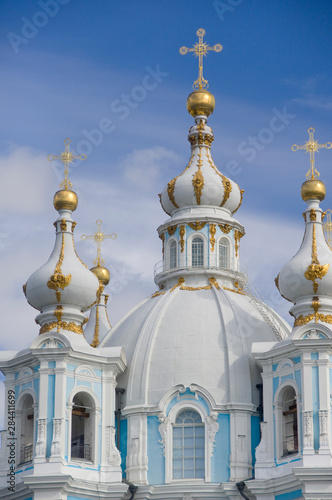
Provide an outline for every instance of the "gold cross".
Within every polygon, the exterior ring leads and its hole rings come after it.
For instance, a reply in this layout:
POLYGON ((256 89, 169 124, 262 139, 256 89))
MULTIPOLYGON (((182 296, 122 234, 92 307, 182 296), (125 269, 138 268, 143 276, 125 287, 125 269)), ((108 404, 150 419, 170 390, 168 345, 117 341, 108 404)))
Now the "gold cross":
POLYGON ((220 52, 223 48, 221 44, 217 44, 212 47, 205 42, 203 42, 203 38, 205 34, 205 29, 199 29, 196 33, 199 38, 199 42, 194 45, 193 48, 188 48, 184 46, 179 49, 180 54, 184 55, 189 52, 193 52, 195 56, 199 58, 199 66, 198 79, 194 82, 193 87, 195 89, 199 89, 208 88, 208 81, 204 79, 203 74, 203 56, 206 56, 208 52, 212 50, 216 52, 220 52))
POLYGON ((318 144, 318 140, 314 141, 314 135, 315 129, 312 127, 308 129, 309 136, 309 140, 303 145, 299 146, 295 144, 291 147, 292 151, 296 151, 300 149, 304 150, 310 153, 310 168, 306 175, 306 179, 319 179, 320 174, 315 167, 315 154, 320 148, 324 148, 331 149, 332 147, 332 143, 330 142, 323 144, 318 144))
POLYGON ((332 248, 332 222, 331 217, 332 211, 331 209, 327 209, 329 210, 326 210, 326 221, 323 225, 323 227, 325 235, 326 240, 331 250, 332 248))
POLYGON ((97 226, 97 232, 92 235, 82 235, 81 238, 82 240, 93 239, 97 244, 97 258, 92 263, 96 266, 104 265, 105 261, 101 258, 101 242, 105 240, 104 239, 108 238, 115 239, 117 238, 117 236, 114 232, 110 235, 106 235, 102 232, 101 228, 102 224, 102 220, 98 219, 96 222, 97 226))
POLYGON ((71 142, 70 138, 66 138, 64 142, 65 144, 65 151, 60 154, 61 155, 56 156, 52 155, 48 155, 47 159, 50 161, 56 160, 60 160, 65 166, 64 175, 64 180, 60 183, 60 187, 66 190, 71 188, 72 184, 68 178, 68 168, 70 163, 73 163, 73 159, 77 159, 86 160, 86 154, 79 155, 75 155, 70 151, 69 146, 71 142))

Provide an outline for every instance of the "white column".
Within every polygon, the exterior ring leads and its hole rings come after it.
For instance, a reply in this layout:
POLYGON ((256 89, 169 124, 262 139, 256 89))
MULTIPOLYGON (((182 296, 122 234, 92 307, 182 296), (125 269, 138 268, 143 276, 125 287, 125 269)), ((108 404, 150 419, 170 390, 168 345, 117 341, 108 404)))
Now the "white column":
POLYGON ((143 414, 136 415, 128 415, 128 439, 127 472, 128 480, 136 484, 147 484, 148 457, 147 456, 147 416, 143 414))

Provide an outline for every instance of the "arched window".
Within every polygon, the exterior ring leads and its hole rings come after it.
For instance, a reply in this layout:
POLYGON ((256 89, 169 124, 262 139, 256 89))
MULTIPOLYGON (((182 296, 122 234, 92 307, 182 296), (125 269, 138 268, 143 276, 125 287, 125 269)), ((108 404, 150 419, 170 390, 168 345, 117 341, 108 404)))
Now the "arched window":
POLYGON ((169 248, 170 267, 171 269, 177 267, 177 242, 174 240, 172 240, 172 241, 169 248))
POLYGON ((299 452, 298 451, 298 422, 297 407, 296 394, 294 388, 290 386, 286 388, 283 394, 282 401, 282 421, 283 435, 282 444, 283 456, 299 452))
POLYGON ((20 433, 20 464, 26 463, 32 461, 33 457, 33 445, 34 423, 34 402, 32 396, 28 394, 24 398, 22 403, 20 433))
POLYGON ((184 410, 179 413, 173 425, 173 479, 201 478, 205 478, 205 429, 200 416, 196 411, 190 410, 184 410))
POLYGON ((93 454, 93 404, 90 397, 85 393, 81 392, 81 393, 76 394, 73 400, 72 415, 71 440, 71 458, 74 459, 88 460, 88 461, 92 460, 93 454))
POLYGON ((191 263, 192 267, 203 267, 204 261, 204 243, 202 238, 197 236, 193 238, 192 243, 192 253, 191 258, 192 262, 191 263))
POLYGON ((219 267, 222 268, 229 269, 230 265, 230 248, 229 241, 225 238, 221 238, 219 241, 219 249, 218 247, 219 255, 219 267))

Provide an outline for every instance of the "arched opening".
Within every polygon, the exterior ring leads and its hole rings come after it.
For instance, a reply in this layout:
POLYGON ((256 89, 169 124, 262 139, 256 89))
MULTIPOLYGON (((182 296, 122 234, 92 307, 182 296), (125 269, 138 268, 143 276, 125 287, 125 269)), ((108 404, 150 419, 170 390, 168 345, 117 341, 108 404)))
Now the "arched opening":
POLYGON ((73 400, 72 413, 71 440, 71 459, 89 460, 88 461, 92 460, 93 454, 93 403, 90 397, 85 393, 82 392, 75 395, 73 400))
POLYGON ((284 390, 282 398, 282 427, 283 431, 282 438, 282 444, 283 456, 293 454, 298 452, 298 415, 297 406, 296 395, 295 391, 293 387, 289 386, 284 390))
POLYGON ((21 408, 21 414, 20 437, 20 464, 31 462, 33 458, 33 446, 34 424, 34 402, 32 396, 28 394, 24 398, 21 408))
POLYGON ((221 238, 219 241, 218 251, 219 255, 219 267, 222 268, 229 269, 230 267, 230 246, 229 242, 227 238, 221 238))
POLYGON ((177 242, 174 240, 171 241, 169 249, 170 268, 172 269, 177 267, 177 242))
POLYGON ((191 246, 191 263, 192 267, 203 267, 204 263, 204 243, 202 238, 197 236, 193 238, 191 246))
POLYGON ((205 475, 205 426, 198 412, 190 409, 182 410, 177 416, 173 428, 173 462, 172 467, 173 475, 173 479, 180 479, 197 478, 204 479, 205 475))

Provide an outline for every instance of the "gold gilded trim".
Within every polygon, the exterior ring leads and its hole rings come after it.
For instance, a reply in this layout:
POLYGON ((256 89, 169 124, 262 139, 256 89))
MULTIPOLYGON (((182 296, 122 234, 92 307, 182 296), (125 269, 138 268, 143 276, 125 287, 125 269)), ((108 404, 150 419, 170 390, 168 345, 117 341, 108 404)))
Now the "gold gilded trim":
POLYGON ((233 227, 228 224, 220 225, 219 223, 218 226, 223 233, 225 234, 229 234, 229 232, 233 229, 231 228, 233 227))
POLYGON ((212 289, 213 285, 216 289, 220 290, 220 286, 216 279, 214 277, 210 277, 209 280, 210 284, 205 286, 197 287, 184 286, 185 280, 182 276, 178 280, 177 284, 172 287, 170 291, 170 293, 177 288, 180 287, 180 290, 189 291, 208 290, 212 289))
POLYGON ((317 293, 318 288, 319 284, 315 281, 319 278, 320 280, 325 276, 329 269, 329 264, 321 265, 318 260, 317 252, 317 248, 315 228, 315 223, 313 223, 312 238, 312 260, 311 264, 307 268, 304 274, 305 278, 313 282, 314 293, 317 293))
POLYGON ((175 231, 176 233, 177 225, 174 225, 172 226, 167 227, 167 231, 169 235, 170 236, 174 235, 175 231))
POLYGON ((61 232, 62 231, 66 231, 67 229, 67 223, 66 219, 62 219, 60 225, 61 232))
POLYGON ((310 212, 310 220, 311 222, 315 222, 317 218, 316 216, 316 212, 315 209, 311 209, 310 212))
POLYGON ((235 230, 234 233, 235 249, 235 253, 236 257, 238 257, 239 243, 240 240, 244 235, 245 234, 237 230, 235 230))
POLYGON ((96 320, 95 324, 94 335, 92 343, 91 344, 90 343, 91 347, 95 348, 98 346, 99 342, 99 309, 97 305, 96 310, 96 320))
POLYGON ((188 223, 188 226, 195 231, 196 231, 200 230, 204 228, 206 224, 206 222, 201 222, 197 221, 193 223, 188 223))
POLYGON ((192 182, 196 199, 197 204, 200 205, 201 201, 202 193, 204 185, 204 179, 203 175, 201 171, 202 163, 202 149, 200 146, 198 156, 199 157, 197 167, 198 165, 198 169, 196 173, 194 174, 192 182))
POLYGON ((305 224, 306 222, 306 212, 303 212, 302 214, 305 224))
POLYGON ((21 287, 23 288, 23 292, 26 298, 26 290, 27 284, 26 283, 21 287))
POLYGON ((88 267, 81 259, 78 255, 76 250, 73 236, 72 234, 72 242, 74 250, 74 252, 76 256, 82 265, 87 269, 89 269, 88 267))
POLYGON ((166 293, 166 291, 158 291, 154 293, 151 297, 152 298, 162 295, 166 293))
MULTIPOLYGON (((232 186, 230 180, 226 178, 223 174, 222 175, 214 164, 211 156, 209 150, 205 147, 207 161, 213 169, 217 175, 221 177, 224 189, 223 199, 220 205, 220 207, 224 206, 224 205, 228 199, 232 190, 232 186)), ((242 199, 241 201, 240 205, 242 203, 242 199)))
POLYGON ((40 328, 39 334, 42 334, 50 331, 56 328, 59 333, 61 329, 74 332, 74 333, 83 334, 83 331, 82 326, 80 326, 73 322, 56 321, 51 323, 45 324, 40 328))
POLYGON ((192 163, 194 156, 194 150, 193 150, 188 164, 184 171, 169 182, 167 186, 167 190, 168 196, 172 204, 177 208, 179 208, 179 207, 175 201, 174 196, 175 184, 177 179, 181 176, 182 176, 185 171, 189 169, 192 163))
POLYGON ((185 231, 186 233, 184 224, 182 227, 181 225, 179 229, 180 241, 180 252, 183 253, 184 249, 185 239, 184 241, 185 231))
POLYGON ((239 294, 244 295, 245 295, 244 291, 241 290, 243 289, 238 288, 240 289, 236 290, 226 287, 222 286, 222 290, 223 288, 224 290, 239 294))
POLYGON ((216 228, 216 224, 210 224, 209 230, 210 234, 210 240, 211 248, 211 252, 213 252, 215 247, 215 240, 216 228))
POLYGON ((242 203, 243 199, 243 195, 245 191, 244 190, 240 190, 241 198, 238 206, 237 207, 232 213, 233 214, 239 209, 242 203))
POLYGON ((163 233, 159 234, 159 237, 162 241, 162 253, 164 256, 164 247, 165 239, 165 235, 166 234, 163 233))

